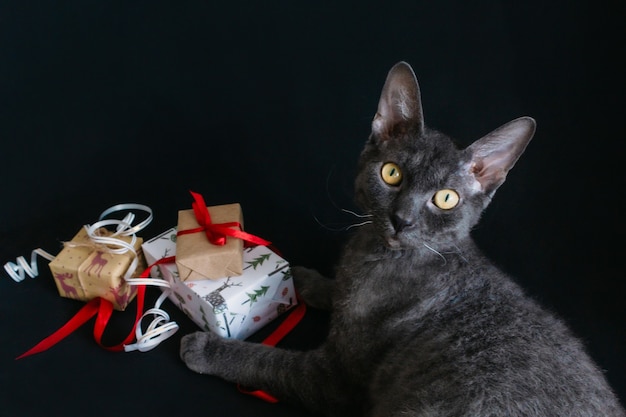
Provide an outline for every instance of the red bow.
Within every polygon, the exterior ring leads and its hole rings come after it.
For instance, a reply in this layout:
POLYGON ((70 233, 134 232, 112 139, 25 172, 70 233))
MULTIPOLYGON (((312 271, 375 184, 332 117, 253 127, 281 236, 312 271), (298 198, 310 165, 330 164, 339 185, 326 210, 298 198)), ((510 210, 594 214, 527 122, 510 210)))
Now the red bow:
POLYGON ((211 243, 217 245, 225 245, 227 236, 233 237, 255 245, 267 246, 272 243, 261 238, 243 231, 240 222, 231 222, 216 224, 212 223, 208 209, 202 195, 191 191, 190 192, 194 200, 192 206, 196 219, 200 227, 176 232, 180 235, 202 232, 204 232, 211 243))

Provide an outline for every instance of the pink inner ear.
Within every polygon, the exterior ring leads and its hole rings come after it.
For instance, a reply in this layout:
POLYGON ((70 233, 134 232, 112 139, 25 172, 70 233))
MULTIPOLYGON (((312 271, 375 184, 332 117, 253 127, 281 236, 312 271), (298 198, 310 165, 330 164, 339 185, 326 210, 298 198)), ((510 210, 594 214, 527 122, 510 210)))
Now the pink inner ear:
POLYGON ((506 175, 506 171, 498 163, 498 158, 495 158, 489 162, 489 158, 481 159, 474 162, 471 167, 471 172, 480 184, 483 192, 490 193, 498 187, 504 182, 506 175))
POLYGON ((472 156, 472 164, 470 171, 485 193, 491 195, 504 182, 509 171, 523 152, 534 133, 535 123, 533 119, 524 117, 512 121, 502 126, 473 143, 468 149, 472 156))
POLYGON ((423 118, 421 108, 419 89, 416 78, 410 66, 402 62, 394 66, 389 72, 379 100, 377 112, 372 123, 372 131, 380 140, 388 140, 397 135, 401 135, 413 130, 420 132, 423 128, 423 118))
POLYGON ((485 184, 483 184, 483 178, 485 174, 484 169, 484 165, 481 160, 477 162, 474 162, 471 164, 470 171, 473 176, 478 182, 481 186, 481 190, 485 190, 485 184))
POLYGON ((483 170, 483 166, 482 161, 478 161, 480 162, 476 162, 472 163, 470 170, 472 174, 477 177, 481 175, 481 171, 483 170))
POLYGON ((389 133, 388 126, 385 122, 384 118, 381 114, 377 112, 372 122, 372 130, 380 139, 385 140, 389 139, 389 133))

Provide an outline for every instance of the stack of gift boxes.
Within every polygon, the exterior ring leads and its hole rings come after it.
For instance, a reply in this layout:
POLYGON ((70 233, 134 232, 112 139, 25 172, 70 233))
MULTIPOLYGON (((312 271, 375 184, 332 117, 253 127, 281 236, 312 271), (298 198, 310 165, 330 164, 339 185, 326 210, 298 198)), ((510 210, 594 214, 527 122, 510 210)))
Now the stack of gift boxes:
MULTIPOLYGON (((163 258, 175 256, 175 262, 157 264, 152 270, 152 277, 163 279, 169 283, 168 298, 203 330, 211 331, 228 338, 245 339, 297 303, 293 282, 288 262, 268 247, 259 245, 247 247, 242 239, 227 236, 221 244, 212 243, 201 226, 193 210, 181 210, 179 214, 177 228, 172 228, 145 242, 142 247, 147 263, 151 265, 163 258), (178 233, 185 230, 192 233, 178 233)), ((239 203, 208 207, 212 225, 243 225, 242 211, 239 203)))
MULTIPOLYGON (((255 245, 244 247, 244 240, 235 236, 222 236, 220 242, 210 242, 197 210, 208 212, 211 225, 219 230, 230 229, 242 232, 243 222, 242 210, 239 204, 230 204, 206 208, 202 200, 202 207, 179 212, 178 225, 147 241, 129 236, 118 237, 134 249, 121 254, 115 253, 104 245, 94 244, 94 236, 89 236, 85 227, 70 241, 49 265, 61 296, 86 301, 99 297, 110 300, 116 310, 124 310, 137 294, 136 286, 128 283, 127 278, 131 276, 128 269, 133 268, 132 276, 137 277, 146 267, 165 257, 175 256, 175 262, 158 264, 151 268, 151 278, 166 280, 167 286, 161 286, 171 301, 204 330, 211 331, 228 338, 245 339, 278 316, 298 303, 288 262, 267 246, 255 245), (176 231, 187 231, 183 235, 176 231)), ((96 230, 97 235, 109 235, 113 234, 104 227, 96 230)))

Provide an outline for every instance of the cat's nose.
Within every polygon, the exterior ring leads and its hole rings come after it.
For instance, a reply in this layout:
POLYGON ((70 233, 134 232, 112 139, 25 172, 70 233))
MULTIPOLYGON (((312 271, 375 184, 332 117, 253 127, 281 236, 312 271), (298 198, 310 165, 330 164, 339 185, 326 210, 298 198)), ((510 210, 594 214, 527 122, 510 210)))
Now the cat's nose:
POLYGON ((411 215, 405 215, 396 213, 392 216, 391 221, 394 228, 397 233, 413 228, 415 225, 415 221, 411 215))

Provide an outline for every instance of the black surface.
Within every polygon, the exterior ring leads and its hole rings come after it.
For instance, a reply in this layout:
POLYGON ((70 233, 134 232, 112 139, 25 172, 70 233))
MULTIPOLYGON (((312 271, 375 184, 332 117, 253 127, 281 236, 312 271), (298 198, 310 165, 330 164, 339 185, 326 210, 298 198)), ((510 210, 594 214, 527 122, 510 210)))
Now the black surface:
MULTIPOLYGON (((11 0, 0 3, 0 120, 2 199, 0 206, 0 262, 12 261, 39 246, 53 253, 85 223, 93 223, 102 210, 121 201, 151 205, 156 219, 142 234, 147 239, 176 224, 177 210, 191 207, 189 189, 202 193, 209 204, 241 202, 248 231, 272 240, 292 264, 305 264, 329 273, 346 234, 332 230, 355 222, 338 208, 352 208, 351 188, 356 158, 367 135, 387 70, 400 59, 412 64, 420 81, 427 125, 446 131, 465 145, 516 116, 529 115, 538 119, 538 133, 474 233, 478 241, 495 262, 514 275, 528 291, 565 318, 586 343, 622 399, 626 399, 623 246, 623 100, 624 6, 581 1, 471 2, 460 1, 386 2, 305 5, 297 2, 124 2, 36 2, 11 0)), ((305 416, 285 404, 267 404, 239 393, 233 385, 188 371, 177 356, 179 338, 197 327, 169 302, 165 305, 182 327, 179 333, 150 353, 110 353, 98 348, 91 335, 92 321, 47 352, 15 362, 15 357, 64 324, 83 304, 60 297, 43 260, 40 277, 17 284, 4 274, 0 280, 0 416, 56 415, 73 416, 152 415, 305 416)), ((281 346, 306 350, 321 342, 326 331, 327 315, 313 310, 281 346)), ((128 333, 133 309, 115 315, 104 341, 114 344, 128 333)), ((149 300, 158 296, 158 290, 149 290, 149 300)))

